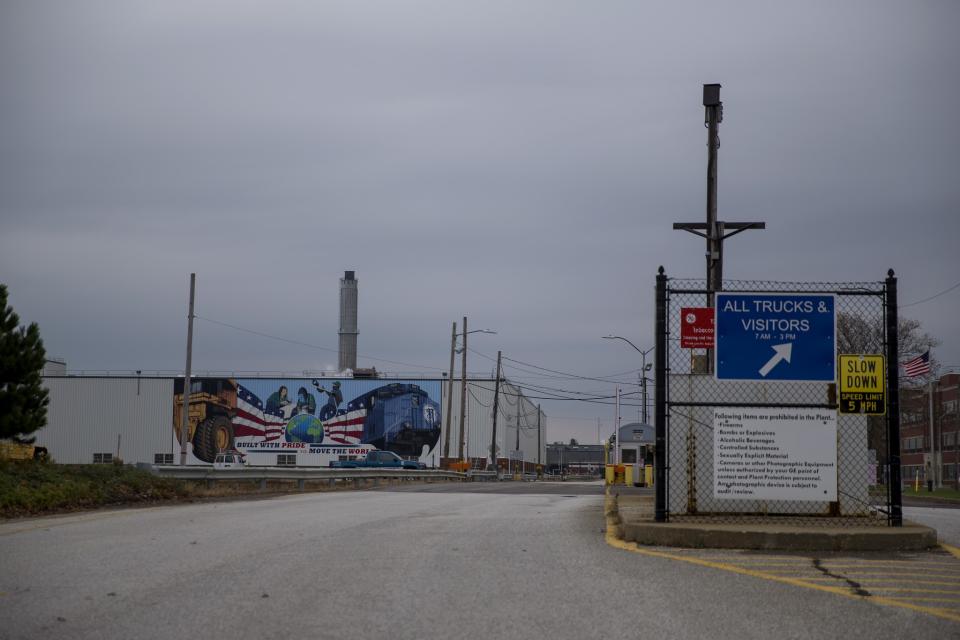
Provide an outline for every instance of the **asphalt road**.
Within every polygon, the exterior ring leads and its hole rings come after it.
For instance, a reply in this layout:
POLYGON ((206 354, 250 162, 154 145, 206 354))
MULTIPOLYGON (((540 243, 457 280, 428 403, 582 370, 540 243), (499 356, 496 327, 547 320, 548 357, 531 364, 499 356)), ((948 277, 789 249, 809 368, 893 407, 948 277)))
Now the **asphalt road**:
POLYGON ((490 483, 295 495, 270 499, 88 513, 0 524, 0 638, 469 638, 728 637, 747 638, 798 638, 957 637, 960 624, 916 611, 880 606, 869 602, 610 547, 605 540, 602 494, 599 485, 528 483, 490 483))
POLYGON ((960 547, 960 509, 953 507, 909 507, 903 507, 903 518, 932 527, 937 530, 939 540, 953 546, 960 547))

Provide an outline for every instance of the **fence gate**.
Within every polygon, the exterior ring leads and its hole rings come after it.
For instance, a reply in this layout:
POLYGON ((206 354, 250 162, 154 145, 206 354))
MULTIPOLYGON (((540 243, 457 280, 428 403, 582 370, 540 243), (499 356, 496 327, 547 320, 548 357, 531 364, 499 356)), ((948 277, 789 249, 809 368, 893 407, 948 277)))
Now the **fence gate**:
POLYGON ((825 282, 724 281, 724 291, 709 293, 705 280, 669 279, 661 269, 657 282, 655 419, 657 432, 656 520, 705 518, 735 521, 772 517, 843 526, 882 523, 901 525, 897 348, 896 281, 891 270, 885 282, 825 282), (873 365, 866 375, 885 392, 885 402, 871 408, 874 415, 838 413, 838 354, 882 354, 887 362, 885 374, 873 365), (693 347, 689 330, 681 341, 682 323, 714 325, 714 306, 716 310, 716 337, 693 347), (828 332, 836 344, 825 347, 828 332))

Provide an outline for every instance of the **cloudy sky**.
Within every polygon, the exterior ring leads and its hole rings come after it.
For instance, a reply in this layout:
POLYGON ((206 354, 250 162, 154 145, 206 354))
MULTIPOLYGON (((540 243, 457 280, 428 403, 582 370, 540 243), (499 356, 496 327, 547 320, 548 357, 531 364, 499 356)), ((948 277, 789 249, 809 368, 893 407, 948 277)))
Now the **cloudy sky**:
MULTIPOLYGON (((494 328, 499 334, 470 336, 472 349, 582 376, 635 381, 640 356, 624 343, 600 339, 611 332, 652 347, 654 275, 659 264, 676 277, 703 276, 703 240, 671 229, 672 222, 704 220, 706 159, 701 84, 719 81, 725 108, 719 159, 719 219, 767 222, 767 230, 741 233, 726 244, 725 277, 789 280, 882 280, 890 266, 899 274, 902 314, 917 319, 942 344, 934 353, 942 364, 960 366, 960 288, 916 305, 960 283, 960 126, 957 119, 960 4, 953 2, 521 2, 113 1, 45 2, 0 3, 0 275, 22 320, 39 323, 49 355, 64 357, 71 370, 178 370, 184 363, 189 272, 198 273, 194 369, 313 371, 336 366, 339 276, 354 269, 360 282, 360 366, 435 375, 447 367, 451 322, 468 315, 471 328, 494 328), (305 344, 282 342, 227 327, 211 320, 305 344)), ((596 439, 596 419, 612 424, 612 406, 545 401, 554 438, 596 439)), ((520 382, 609 394, 609 384, 509 368, 506 373, 520 382)), ((489 374, 493 363, 472 352, 469 371, 489 374)))

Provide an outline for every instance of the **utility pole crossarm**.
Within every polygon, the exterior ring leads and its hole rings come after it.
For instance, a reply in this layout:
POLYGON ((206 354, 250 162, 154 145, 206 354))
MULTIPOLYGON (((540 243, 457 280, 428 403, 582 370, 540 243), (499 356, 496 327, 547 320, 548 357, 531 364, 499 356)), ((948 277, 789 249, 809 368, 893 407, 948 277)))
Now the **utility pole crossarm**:
MULTIPOLYGON (((732 229, 731 233, 725 233, 720 239, 725 239, 746 230, 762 230, 766 228, 765 222, 717 222, 725 230, 732 229)), ((688 222, 677 222, 673 223, 673 230, 684 230, 704 238, 710 238, 708 225, 706 223, 688 222), (698 231, 702 229, 706 231, 698 231)))

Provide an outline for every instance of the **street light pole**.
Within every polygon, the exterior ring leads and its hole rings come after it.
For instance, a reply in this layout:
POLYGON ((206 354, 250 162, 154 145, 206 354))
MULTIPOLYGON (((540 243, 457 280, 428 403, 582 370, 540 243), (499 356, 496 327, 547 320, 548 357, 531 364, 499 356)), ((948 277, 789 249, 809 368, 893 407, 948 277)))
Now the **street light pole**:
POLYGON ((625 341, 634 349, 642 355, 642 378, 641 382, 642 392, 643 416, 643 423, 648 425, 647 390, 647 380, 646 373, 652 366, 652 362, 649 366, 646 362, 646 355, 653 351, 654 346, 646 350, 642 350, 628 339, 620 336, 609 335, 602 338, 607 339, 617 339, 625 341))
POLYGON ((445 436, 444 447, 442 453, 442 458, 449 458, 451 417, 452 412, 453 380, 455 361, 455 354, 457 333, 456 328, 456 322, 453 322, 452 329, 450 356, 450 367, 449 372, 447 400, 449 404, 447 411, 445 425, 445 436))
POLYGON ((462 357, 461 388, 459 438, 459 444, 458 459, 461 463, 465 462, 464 456, 466 443, 465 439, 466 435, 465 425, 466 419, 466 395, 467 373, 467 336, 471 333, 487 333, 494 334, 497 332, 487 329, 481 329, 470 331, 467 330, 467 317, 463 317, 463 332, 459 335, 463 336, 462 357))
MULTIPOLYGON (((461 392, 460 417, 460 438, 458 456, 458 461, 464 463, 465 433, 466 395, 466 379, 467 373, 466 369, 467 351, 467 317, 463 317, 463 340, 462 363, 461 392)), ((460 470, 465 472, 465 469, 460 470)))

